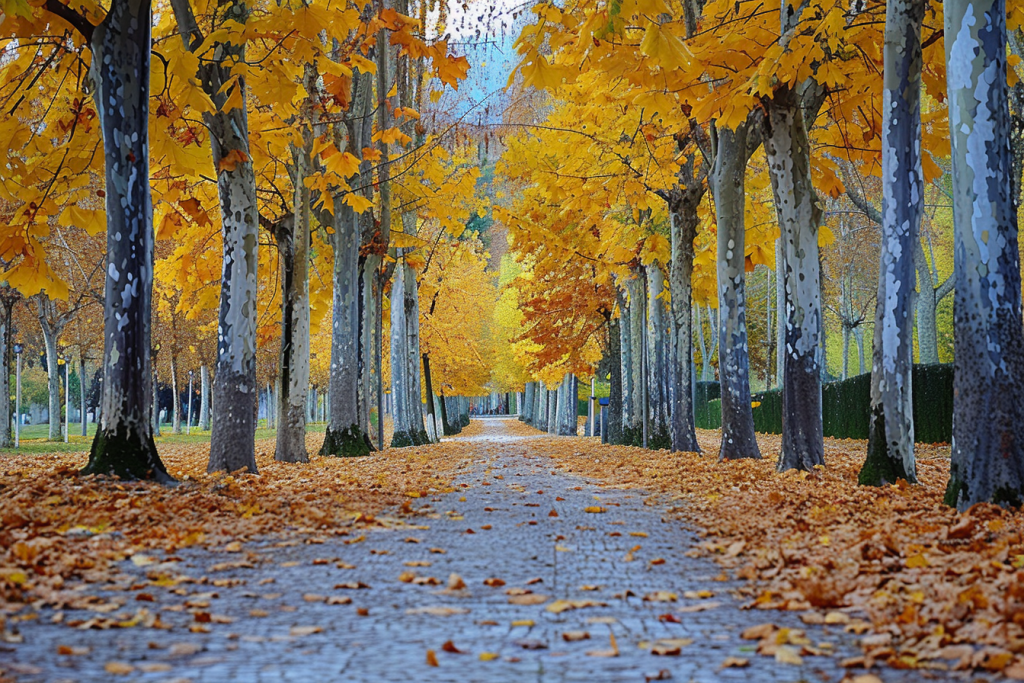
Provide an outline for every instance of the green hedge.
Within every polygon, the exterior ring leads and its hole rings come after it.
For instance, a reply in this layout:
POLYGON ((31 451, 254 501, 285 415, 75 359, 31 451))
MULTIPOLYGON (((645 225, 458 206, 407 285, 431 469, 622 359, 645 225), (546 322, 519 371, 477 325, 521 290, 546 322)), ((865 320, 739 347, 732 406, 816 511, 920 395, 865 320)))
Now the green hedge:
MULTIPOLYGON (((938 365, 914 365, 913 370, 913 406, 916 441, 922 443, 950 443, 952 434, 953 366, 948 364, 938 365)), ((822 388, 823 435, 838 438, 867 439, 870 407, 870 372, 849 379, 824 384, 822 388)), ((782 405, 781 390, 775 389, 752 395, 753 416, 756 432, 780 434, 782 430, 782 405)), ((698 383, 715 385, 714 399, 707 399, 710 393, 702 394, 699 388, 696 397, 696 426, 705 429, 719 429, 721 425, 721 405, 717 383, 698 383)))
POLYGON ((935 364, 933 365, 915 365, 913 369, 913 408, 915 431, 915 441, 923 443, 950 443, 952 439, 953 405, 953 364, 935 364))
POLYGON ((698 428, 709 429, 719 429, 721 425, 720 390, 719 382, 695 382, 694 405, 695 424, 698 428))
POLYGON ((845 380, 826 383, 822 385, 822 409, 823 429, 824 435, 841 438, 867 439, 868 435, 870 408, 870 396, 871 376, 869 372, 845 380))

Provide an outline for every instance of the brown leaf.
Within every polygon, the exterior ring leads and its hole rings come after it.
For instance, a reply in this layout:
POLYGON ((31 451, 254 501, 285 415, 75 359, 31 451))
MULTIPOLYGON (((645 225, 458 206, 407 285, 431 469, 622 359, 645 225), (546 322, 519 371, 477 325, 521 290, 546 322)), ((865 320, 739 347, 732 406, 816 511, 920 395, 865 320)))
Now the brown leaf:
POLYGON ((459 649, 455 646, 451 640, 443 642, 442 649, 443 651, 455 654, 465 654, 465 652, 459 649))
POLYGON ((438 667, 439 665, 436 654, 433 650, 427 650, 426 655, 426 662, 428 666, 434 667, 438 667))

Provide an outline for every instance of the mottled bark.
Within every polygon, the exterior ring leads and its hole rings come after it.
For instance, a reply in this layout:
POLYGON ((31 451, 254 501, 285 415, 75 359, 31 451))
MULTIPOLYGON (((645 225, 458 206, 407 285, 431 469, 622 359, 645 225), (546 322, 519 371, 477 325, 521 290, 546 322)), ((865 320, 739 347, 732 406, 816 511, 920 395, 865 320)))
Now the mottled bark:
POLYGON ((38 316, 43 337, 46 356, 47 386, 48 392, 48 441, 62 441, 60 412, 61 404, 60 393, 61 389, 60 368, 58 364, 57 343, 57 338, 63 326, 61 323, 54 324, 51 319, 54 311, 54 305, 44 292, 37 297, 38 307, 38 316))
POLYGON ((157 436, 161 435, 158 392, 158 374, 155 354, 152 359, 153 374, 152 381, 152 408, 151 412, 152 428, 152 433, 157 436))
MULTIPOLYGON (((344 201, 344 195, 334 196, 333 233, 333 282, 331 362, 329 385, 329 411, 325 438, 320 454, 342 456, 367 456, 373 449, 370 439, 368 413, 364 414, 360 400, 363 356, 363 345, 367 337, 363 327, 366 322, 364 317, 363 264, 360 255, 361 234, 359 216, 344 201)), ((348 140, 348 151, 360 156, 370 128, 362 119, 369 110, 372 77, 356 70, 353 77, 353 98, 345 124, 348 140)), ((365 163, 360 165, 360 175, 351 182, 359 187, 359 177, 370 170, 365 163)))
POLYGON ((1017 217, 1012 196, 1010 134, 1006 72, 1006 8, 1004 0, 946 0, 944 4, 946 62, 952 155, 952 190, 954 206, 954 270, 956 281, 954 309, 954 412, 950 478, 945 501, 963 511, 979 501, 1018 506, 1024 501, 1024 330, 1021 311, 1021 284, 1017 217))
POLYGON ((172 434, 182 434, 181 421, 180 390, 177 378, 177 361, 176 356, 173 352, 170 359, 172 398, 172 434))
POLYGON ((623 433, 625 444, 639 446, 643 444, 644 424, 644 394, 645 376, 643 365, 644 336, 646 332, 646 304, 644 283, 639 275, 634 274, 626 282, 626 288, 629 299, 627 309, 629 317, 628 336, 629 353, 627 358, 624 344, 623 357, 629 364, 628 368, 624 368, 624 379, 628 373, 629 380, 628 411, 624 411, 623 433))
MULTIPOLYGON (((79 381, 80 434, 83 438, 87 436, 88 423, 86 402, 87 396, 87 380, 86 359, 84 353, 81 353, 79 360, 80 383, 79 381)), ((4 391, 4 380, 0 377, 0 391, 4 391)), ((0 414, 2 414, 2 408, 4 400, 3 396, 0 396, 0 414)), ((9 389, 8 387, 7 401, 9 410, 9 389)), ((6 424, 10 424, 9 418, 6 424)))
POLYGON ((776 350, 776 374, 775 381, 779 387, 783 386, 786 352, 785 340, 786 330, 785 269, 785 256, 782 237, 775 240, 776 276, 776 301, 777 321, 775 334, 776 350))
POLYGON ((719 457, 723 460, 761 457, 754 430, 749 379, 749 359, 746 320, 745 261, 745 171, 748 158, 748 127, 745 121, 734 131, 723 129, 719 130, 714 170, 711 178, 718 229, 717 236, 717 269, 719 312, 719 372, 721 395, 722 434, 719 457))
MULTIPOLYGON (((609 444, 621 444, 623 440, 623 383, 621 353, 620 325, 622 318, 611 318, 608 324, 608 354, 610 373, 610 387, 607 417, 607 436, 609 444)), ((600 411, 599 404, 595 410, 600 411)))
MULTIPOLYGON (((244 76, 232 71, 235 61, 245 61, 245 45, 219 41, 210 46, 213 57, 200 63, 198 80, 216 107, 216 111, 202 115, 209 134, 213 163, 216 172, 223 236, 223 258, 212 429, 208 471, 257 471, 255 459, 255 416, 258 389, 255 382, 257 259, 258 221, 254 169, 250 153, 244 76), (226 103, 238 91, 241 95, 242 107, 227 109, 226 103)), ((204 44, 190 4, 185 0, 172 0, 172 6, 185 47, 191 51, 204 44)), ((249 9, 243 0, 232 0, 218 12, 219 19, 244 25, 249 17, 249 9)))
MULTIPOLYGON (((12 346, 11 342, 12 332, 12 320, 13 306, 16 299, 9 296, 0 296, 0 448, 8 448, 13 445, 12 428, 12 414, 10 382, 12 346)), ((85 421, 84 414, 84 399, 81 404, 83 408, 83 426, 85 421)), ((4 294, 9 294, 11 290, 6 288, 4 294)), ((84 373, 83 380, 80 384, 84 387, 84 373)))
POLYGON ((632 354, 632 335, 631 330, 632 318, 628 293, 629 289, 628 283, 624 289, 617 289, 616 295, 620 312, 619 324, 620 362, 620 377, 622 392, 621 428, 620 441, 611 442, 625 445, 632 445, 633 432, 637 418, 633 405, 634 385, 632 354))
POLYGON ((669 389, 671 377, 669 371, 669 314, 665 300, 665 276, 657 262, 647 266, 648 304, 648 319, 647 336, 650 367, 647 373, 648 399, 648 448, 655 449, 671 448, 671 439, 669 409, 669 389))
POLYGON ((890 0, 886 7, 882 140, 882 229, 879 295, 882 303, 881 363, 872 367, 872 374, 880 373, 879 392, 884 416, 886 448, 889 458, 901 460, 906 480, 916 482, 912 391, 913 333, 912 295, 915 283, 914 250, 920 244, 919 233, 923 205, 923 177, 921 167, 920 83, 922 63, 920 35, 925 8, 924 0, 890 0))
POLYGON ((404 447, 418 444, 418 430, 414 426, 412 419, 413 410, 410 404, 412 392, 409 386, 410 382, 408 360, 405 289, 408 270, 400 262, 395 270, 391 287, 390 328, 391 392, 394 402, 394 431, 391 443, 392 447, 404 447))
POLYGON ((439 429, 439 425, 435 408, 435 403, 428 354, 423 354, 422 358, 423 362, 423 374, 425 385, 427 401, 427 433, 429 438, 434 441, 439 440, 442 435, 443 428, 439 429))
POLYGON ((209 431, 211 426, 210 421, 210 384, 209 369, 207 365, 203 364, 200 369, 200 383, 201 395, 199 421, 198 427, 202 431, 209 431))
MULTIPOLYGON (((820 278, 818 239, 820 213, 811 179, 810 148, 801 105, 796 91, 790 86, 782 86, 773 93, 764 122, 763 141, 767 155, 776 209, 779 218, 784 262, 785 315, 785 355, 782 390, 783 405, 782 450, 778 463, 779 471, 791 469, 809 470, 815 466, 824 464, 821 412, 820 335, 821 325, 820 278)), ((784 18, 784 27, 788 30, 796 20, 784 18)), ((785 4, 785 10, 794 10, 785 4)))
POLYGON ((279 371, 281 379, 281 390, 277 398, 277 422, 275 460, 285 462, 309 462, 305 443, 306 421, 303 400, 310 378, 310 311, 309 288, 310 228, 310 193, 304 182, 310 162, 308 149, 293 148, 291 169, 294 191, 292 212, 276 225, 274 231, 280 259, 282 309, 279 371))
POLYGON ((146 1, 113 0, 106 15, 91 37, 91 76, 94 100, 103 136, 107 227, 107 274, 105 285, 103 378, 100 407, 100 421, 84 474, 111 474, 126 479, 154 479, 167 483, 173 483, 156 451, 150 418, 151 397, 150 336, 153 259, 152 209, 149 182, 148 113, 151 42, 151 2, 146 1))
POLYGON ((559 398, 561 391, 561 385, 555 389, 548 391, 548 409, 547 432, 553 435, 557 434, 557 422, 559 398))
POLYGON ((870 406, 868 430, 868 444, 865 462, 860 471, 858 479, 860 485, 880 486, 894 483, 900 479, 909 480, 902 458, 894 456, 887 446, 885 425, 886 419, 882 396, 882 373, 875 370, 882 366, 883 342, 884 281, 879 278, 874 323, 874 332, 872 350, 872 370, 870 390, 870 406))

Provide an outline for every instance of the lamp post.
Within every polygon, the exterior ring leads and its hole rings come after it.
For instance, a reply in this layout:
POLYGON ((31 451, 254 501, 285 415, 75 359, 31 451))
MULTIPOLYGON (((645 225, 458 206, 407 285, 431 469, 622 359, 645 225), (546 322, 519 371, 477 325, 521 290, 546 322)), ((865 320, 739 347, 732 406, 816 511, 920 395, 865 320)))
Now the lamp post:
POLYGON ((16 404, 15 427, 15 437, 14 445, 17 449, 20 444, 20 411, 21 389, 21 354, 23 350, 23 346, 19 343, 14 343, 14 351, 16 355, 16 404))
POLYGON ((188 436, 190 432, 192 410, 193 388, 194 371, 189 369, 189 385, 188 401, 187 418, 186 433, 188 436))

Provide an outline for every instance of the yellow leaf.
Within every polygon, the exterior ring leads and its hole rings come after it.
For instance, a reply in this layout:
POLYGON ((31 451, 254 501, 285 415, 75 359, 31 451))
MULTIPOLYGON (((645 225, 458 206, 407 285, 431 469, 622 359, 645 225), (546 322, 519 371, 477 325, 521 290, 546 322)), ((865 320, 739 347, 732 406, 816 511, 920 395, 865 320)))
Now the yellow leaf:
POLYGON ((646 31, 640 46, 641 53, 655 59, 662 68, 671 70, 682 68, 690 62, 683 44, 678 38, 667 31, 662 26, 652 22, 646 31))
POLYGON ((352 207, 356 213, 361 214, 374 205, 372 201, 354 192, 347 193, 344 199, 345 203, 352 207))
POLYGON ((906 565, 909 568, 922 568, 930 566, 930 563, 926 557, 922 554, 918 553, 907 558, 906 565))

